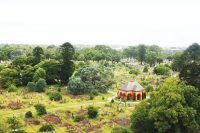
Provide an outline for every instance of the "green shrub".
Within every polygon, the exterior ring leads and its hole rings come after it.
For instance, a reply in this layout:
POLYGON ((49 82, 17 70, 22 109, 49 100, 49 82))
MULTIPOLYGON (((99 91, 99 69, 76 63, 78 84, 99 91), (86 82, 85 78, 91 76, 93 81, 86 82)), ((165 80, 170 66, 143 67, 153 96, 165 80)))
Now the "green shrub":
POLYGON ((34 92, 36 89, 36 84, 33 82, 28 82, 27 87, 26 85, 26 89, 30 92, 34 92))
POLYGON ((36 82, 36 86, 35 91, 38 92, 45 92, 46 82, 44 79, 40 79, 36 82))
POLYGON ((32 118, 33 116, 31 111, 29 111, 25 113, 25 118, 32 118))
POLYGON ((135 69, 133 69, 129 71, 129 74, 133 74, 138 75, 140 73, 139 70, 135 69))
POLYGON ((91 93, 92 95, 97 96, 98 96, 98 90, 94 89, 96 90, 92 90, 91 93))
POLYGON ((116 127, 114 128, 113 128, 111 133, 131 133, 130 129, 129 129, 122 127, 116 127))
POLYGON ((142 86, 144 86, 148 85, 148 82, 144 80, 144 81, 141 82, 142 86))
POLYGON ((76 117, 75 115, 74 121, 77 122, 84 120, 84 116, 82 115, 77 115, 76 117))
POLYGON ((114 99, 113 100, 112 98, 111 103, 114 103, 114 99))
POLYGON ((52 100, 57 101, 62 100, 62 95, 58 92, 51 92, 49 95, 49 99, 52 100))
POLYGON ((88 114, 89 118, 96 118, 98 116, 98 112, 97 108, 93 107, 94 106, 89 106, 88 109, 88 114))
POLYGON ((80 95, 86 93, 87 89, 86 84, 80 79, 82 78, 73 77, 69 79, 68 88, 67 88, 70 93, 74 95, 80 95))
POLYGON ((54 132, 55 130, 53 126, 51 125, 43 125, 39 130, 39 132, 54 132))
POLYGON ((157 65, 154 69, 154 73, 158 75, 169 75, 170 73, 170 68, 162 65, 158 66, 157 65))
POLYGON ((17 87, 14 85, 12 84, 7 88, 8 92, 13 92, 17 91, 17 87))
POLYGON ((148 71, 148 66, 145 66, 143 70, 143 72, 147 73, 148 71))
POLYGON ((144 89, 148 92, 152 92, 154 89, 152 85, 149 85, 144 89))
POLYGON ((90 98, 88 99, 93 100, 94 99, 94 95, 92 94, 90 94, 90 98))
POLYGON ((9 117, 7 120, 7 122, 11 131, 11 133, 27 133, 25 131, 21 129, 23 127, 21 122, 16 118, 18 117, 12 116, 14 117, 9 117))
POLYGON ((34 106, 38 115, 40 116, 46 114, 47 114, 46 110, 44 105, 40 104, 38 104, 34 105, 34 106))

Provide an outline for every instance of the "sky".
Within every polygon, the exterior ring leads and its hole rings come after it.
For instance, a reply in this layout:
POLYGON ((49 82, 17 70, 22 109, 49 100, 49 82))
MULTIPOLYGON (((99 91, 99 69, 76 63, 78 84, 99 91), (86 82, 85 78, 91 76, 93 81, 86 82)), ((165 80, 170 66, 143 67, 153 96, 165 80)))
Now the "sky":
POLYGON ((200 1, 196 0, 0 0, 0 44, 4 43, 41 44, 61 44, 65 42, 70 42, 73 44, 100 44, 119 45, 156 44, 160 46, 167 47, 177 46, 178 47, 185 47, 195 42, 200 43, 200 1))

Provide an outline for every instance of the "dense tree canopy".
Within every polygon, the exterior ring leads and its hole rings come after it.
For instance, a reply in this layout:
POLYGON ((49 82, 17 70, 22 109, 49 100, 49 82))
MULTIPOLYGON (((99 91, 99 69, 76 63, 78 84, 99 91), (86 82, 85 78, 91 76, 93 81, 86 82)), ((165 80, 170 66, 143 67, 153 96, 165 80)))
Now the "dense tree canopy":
POLYGON ((43 49, 40 47, 38 46, 34 48, 33 51, 34 60, 34 64, 37 64, 41 61, 42 57, 42 56, 44 53, 43 49))
POLYGON ((172 132, 191 133, 195 131, 199 130, 200 120, 199 122, 200 106, 200 98, 198 90, 191 86, 188 86, 182 83, 178 83, 178 81, 174 78, 169 78, 165 80, 165 81, 159 88, 159 89, 151 94, 151 99, 145 101, 137 107, 135 112, 133 113, 132 120, 132 129, 137 133, 143 133, 147 132, 152 133, 156 131, 161 133, 165 132, 170 133, 172 132), (143 126, 142 128, 140 127, 143 126))
POLYGON ((200 45, 196 43, 193 44, 186 49, 180 57, 181 59, 181 68, 179 69, 180 73, 180 79, 184 80, 186 83, 194 86, 200 89, 200 45))
POLYGON ((0 72, 0 85, 1 85, 0 87, 5 89, 6 88, 10 86, 12 84, 16 85, 20 85, 21 83, 20 79, 20 75, 18 71, 16 69, 6 68, 1 71, 0 72))
POLYGON ((62 83, 68 83, 69 81, 69 79, 73 73, 75 69, 74 63, 72 61, 75 51, 74 47, 69 43, 67 42, 63 44, 63 46, 62 44, 60 48, 61 52, 61 57, 62 61, 61 66, 61 70, 62 72, 60 74, 60 78, 62 83))

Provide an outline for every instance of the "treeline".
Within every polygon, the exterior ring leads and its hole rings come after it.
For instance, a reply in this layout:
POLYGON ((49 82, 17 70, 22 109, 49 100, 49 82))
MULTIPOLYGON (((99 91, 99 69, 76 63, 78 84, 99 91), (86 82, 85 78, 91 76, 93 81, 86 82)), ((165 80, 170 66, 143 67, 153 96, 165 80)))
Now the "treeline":
POLYGON ((82 61, 91 60, 98 61, 102 60, 113 61, 119 62, 123 55, 122 51, 118 51, 114 49, 111 48, 111 47, 104 45, 97 45, 94 47, 90 48, 86 48, 78 49, 75 54, 74 59, 77 60, 82 61))
MULTIPOLYGON (((167 55, 162 48, 156 45, 149 45, 151 46, 146 45, 130 46, 122 50, 117 50, 105 45, 97 45, 93 47, 81 48, 76 48, 75 46, 76 51, 73 57, 73 60, 80 61, 84 61, 89 60, 98 61, 103 60, 119 62, 122 58, 132 58, 136 59, 142 63, 140 64, 146 63, 150 65, 150 66, 154 66, 157 63, 161 63, 166 58, 170 60, 172 59, 172 57, 167 55)), ((21 55, 28 55, 26 56, 33 55, 32 51, 35 47, 36 46, 28 45, 2 45, 0 49, 0 61, 12 60, 21 55)), ((47 46, 42 46, 43 52, 41 58, 46 59, 54 59, 58 60, 60 58, 59 47, 54 45, 51 45, 47 46)), ((38 62, 36 61, 37 62, 33 62, 33 66, 34 65, 38 62)), ((30 61, 34 61, 31 58, 30 56, 30 61)))
POLYGON ((163 59, 166 58, 166 54, 165 56, 164 53, 161 47, 160 47, 156 45, 149 45, 151 46, 143 45, 140 45, 136 46, 129 46, 129 47, 124 49, 123 52, 124 57, 131 58, 131 57, 137 59, 141 64, 146 63, 147 63, 151 66, 153 66, 157 63, 159 63, 163 62, 163 59))
MULTIPOLYGON (((0 65, 0 87, 4 89, 8 88, 11 86, 17 86, 26 85, 30 82, 35 82, 35 83, 40 81, 40 79, 44 79, 47 84, 54 84, 58 83, 67 84, 69 80, 69 76, 70 78, 73 73, 75 68, 75 66, 72 60, 73 56, 75 52, 74 47, 69 43, 64 43, 64 44, 58 47, 50 46, 45 49, 45 51, 44 51, 43 47, 37 46, 32 49, 31 47, 31 53, 30 51, 25 49, 21 49, 22 53, 17 56, 13 59, 11 63, 7 64, 0 65), (51 54, 46 54, 49 52, 51 54)), ((8 46, 6 46, 1 50, 3 54, 1 55, 5 55, 6 52, 5 52, 8 46)), ((6 57, 11 59, 11 51, 9 55, 8 53, 6 57)), ((11 48, 8 49, 12 49, 12 46, 11 48)))
POLYGON ((131 119, 131 124, 132 122, 131 129, 136 133, 156 133, 154 132, 163 133, 197 133, 200 129, 200 44, 195 43, 190 46, 184 51, 180 53, 174 55, 173 59, 172 68, 179 72, 179 77, 171 77, 166 79, 158 88, 158 89, 153 91, 150 95, 150 99, 147 99, 137 106, 135 112, 133 112, 131 119))

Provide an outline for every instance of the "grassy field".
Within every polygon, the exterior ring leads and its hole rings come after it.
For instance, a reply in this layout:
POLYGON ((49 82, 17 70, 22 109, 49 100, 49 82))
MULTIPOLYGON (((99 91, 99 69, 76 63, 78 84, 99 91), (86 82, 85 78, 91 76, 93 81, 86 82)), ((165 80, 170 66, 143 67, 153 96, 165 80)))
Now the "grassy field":
MULTIPOLYGON (((124 83, 129 81, 133 79, 144 85, 143 81, 149 81, 145 84, 150 84, 155 87, 160 82, 163 77, 159 76, 153 74, 151 68, 148 73, 142 73, 143 67, 139 65, 135 67, 140 71, 140 74, 136 75, 129 73, 130 69, 131 68, 119 66, 114 69, 114 77, 117 84, 113 84, 113 90, 108 91, 108 93, 104 94, 100 94, 91 100, 89 96, 85 95, 77 96, 73 96, 66 93, 66 87, 63 87, 61 93, 62 91, 63 100, 58 102, 50 101, 48 95, 45 93, 24 93, 24 87, 19 88, 18 92, 7 92, 3 91, 0 95, 0 115, 1 121, 6 121, 7 118, 13 116, 17 116, 23 124, 23 129, 29 133, 34 133, 38 131, 40 127, 48 122, 44 119, 45 115, 41 117, 37 116, 36 111, 34 105, 38 103, 45 105, 48 114, 46 115, 53 114, 60 118, 60 122, 56 124, 53 124, 56 130, 55 133, 75 132, 79 133, 90 132, 100 132, 107 133, 111 132, 112 128, 119 126, 126 127, 130 127, 130 117, 135 108, 135 105, 140 102, 129 102, 126 104, 122 102, 116 101, 113 103, 109 102, 116 96, 117 88, 119 87, 124 83), (89 119, 87 116, 87 106, 92 105, 98 108, 98 117, 95 119, 89 119), (30 110, 33 113, 34 119, 40 122, 40 125, 34 124, 29 124, 25 118, 25 113, 30 110), (79 115, 84 115, 84 121, 75 122, 73 117, 79 115), (20 103, 20 109, 12 109, 9 107, 11 103, 20 103)), ((56 86, 47 86, 51 88, 56 86)))

